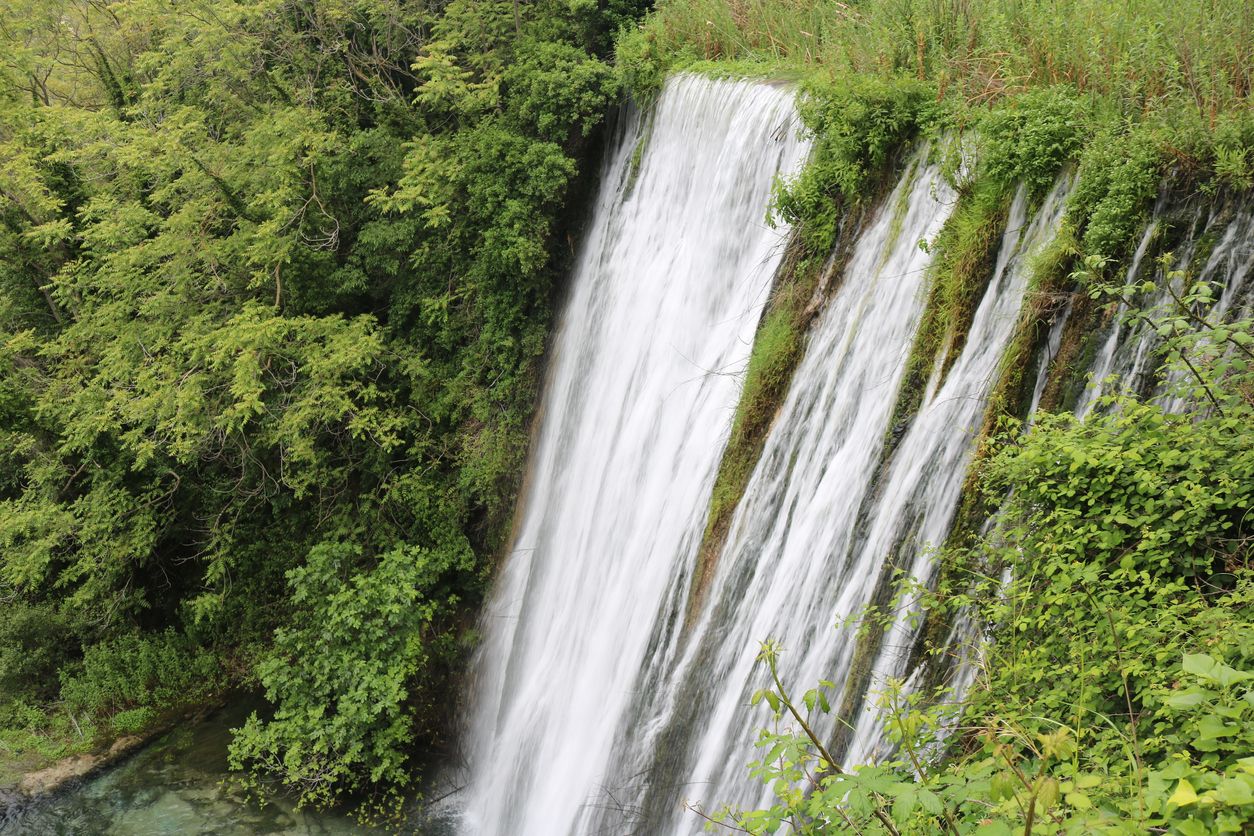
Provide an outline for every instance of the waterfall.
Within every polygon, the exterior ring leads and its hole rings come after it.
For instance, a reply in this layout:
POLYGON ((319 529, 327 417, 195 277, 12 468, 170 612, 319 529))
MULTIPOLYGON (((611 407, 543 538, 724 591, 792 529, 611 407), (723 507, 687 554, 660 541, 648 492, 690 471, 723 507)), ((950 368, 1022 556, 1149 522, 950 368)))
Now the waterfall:
MULTIPOLYGON (((1029 277, 1029 253, 1052 237, 1062 213, 1066 189, 1057 187, 1029 224, 1026 196, 1016 196, 993 277, 976 312, 966 346, 942 383, 938 369, 927 386, 924 402, 886 466, 882 462, 905 360, 922 312, 927 257, 915 243, 936 236, 954 201, 933 167, 907 174, 897 189, 911 189, 902 234, 893 242, 887 207, 859 241, 842 286, 813 333, 807 353, 734 520, 712 594, 713 605, 702 622, 684 671, 689 699, 704 691, 699 726, 688 747, 685 796, 709 810, 725 804, 755 806, 765 803, 767 791, 744 769, 764 713, 750 705, 750 694, 768 684, 763 666, 754 662, 758 641, 772 636, 783 643, 782 680, 804 690, 824 679, 857 688, 855 631, 835 627, 871 602, 888 561, 925 578, 930 545, 943 541, 954 512, 988 390, 1019 313, 1029 277)), ((903 625, 889 634, 874 668, 880 676, 898 673, 911 643, 903 625)), ((861 710, 848 760, 855 762, 870 756, 878 727, 873 714, 861 710)), ((833 718, 815 717, 818 732, 831 738, 836 731, 833 718)), ((670 826, 659 832, 689 832, 681 812, 675 812, 670 826)), ((864 702, 861 691, 839 695, 853 707, 864 702)))
MULTIPOLYGON (((1013 202, 992 278, 974 317, 964 350, 942 383, 930 382, 927 391, 935 393, 924 405, 897 449, 872 516, 871 530, 863 549, 868 560, 906 550, 907 558, 900 563, 916 581, 925 582, 932 576, 934 548, 943 545, 957 507, 975 442, 984 417, 986 400, 1013 332, 1032 276, 1033 256, 1055 237, 1062 219, 1072 179, 1061 178, 1032 219, 1027 218, 1025 190, 1020 189, 1013 202)), ((905 608, 885 637, 870 678, 875 688, 891 677, 904 678, 918 628, 910 608, 905 608)), ((878 756, 880 729, 877 713, 864 706, 846 759, 849 764, 866 763, 878 756)), ((952 685, 960 691, 969 672, 960 666, 954 669, 965 679, 952 685)))
POLYGON ((467 833, 553 836, 587 831, 581 822, 615 800, 602 786, 646 656, 664 655, 677 643, 677 622, 738 393, 738 381, 787 234, 764 223, 773 179, 797 170, 807 149, 797 137, 791 91, 766 85, 682 77, 669 80, 647 126, 639 114, 628 114, 602 173, 602 186, 558 329, 515 545, 496 581, 481 624, 485 637, 474 668, 467 739, 470 776, 463 823, 467 833))
POLYGON ((763 685, 761 667, 753 663, 761 639, 778 636, 791 648, 782 666, 788 681, 817 681, 848 665, 847 655, 828 641, 836 618, 858 606, 875 571, 850 560, 859 508, 874 477, 905 364, 925 304, 927 254, 917 243, 935 238, 956 200, 935 165, 925 165, 926 152, 921 152, 855 245, 841 285, 814 328, 806 352, 737 511, 709 593, 709 602, 671 684, 664 744, 643 738, 626 762, 642 769, 651 749, 666 750, 678 763, 652 769, 654 782, 639 803, 646 820, 642 832, 690 832, 698 820, 678 805, 685 799, 747 804, 756 802, 762 787, 754 786, 745 768, 762 715, 749 705, 752 692, 763 685), (893 218, 897 206, 906 206, 905 217, 893 218))
POLYGON ((1160 340, 1148 321, 1124 322, 1132 305, 1149 313, 1166 313, 1173 304, 1172 293, 1180 294, 1184 289, 1181 279, 1169 276, 1166 270, 1183 271, 1189 280, 1218 283, 1222 290, 1208 315, 1218 321, 1242 309, 1249 291, 1247 279, 1254 270, 1254 210, 1248 204, 1236 207, 1220 203, 1185 210, 1183 221, 1165 197, 1160 199, 1129 264, 1125 279, 1127 285, 1152 280, 1156 289, 1120 302, 1089 373, 1090 383, 1080 395, 1075 411, 1079 416, 1089 415, 1101 396, 1115 392, 1135 393, 1143 397, 1158 396, 1159 401, 1170 410, 1184 407, 1181 400, 1160 395, 1155 350, 1160 340), (1165 226, 1184 226, 1183 236, 1172 242, 1170 266, 1166 269, 1150 256, 1165 226))
MULTIPOLYGON (((650 114, 626 113, 602 172, 602 188, 559 324, 514 547, 497 578, 482 623, 484 641, 474 665, 467 739, 470 780, 464 801, 463 829, 472 834, 696 833, 703 822, 683 806, 754 808, 769 803, 770 790, 748 775, 758 728, 769 720, 750 695, 768 684, 757 643, 770 637, 781 642, 780 677, 799 692, 827 679, 837 714, 810 717, 816 732, 837 743, 847 765, 874 761, 888 752, 873 696, 889 677, 919 687, 919 618, 907 605, 869 641, 842 624, 891 597, 898 573, 929 583, 936 573, 935 551, 949 535, 991 393, 1031 289, 1036 254, 1058 234, 1074 177, 1064 174, 1037 207, 1021 187, 1013 197, 990 276, 957 355, 935 365, 914 414, 898 420, 906 364, 925 311, 930 248, 959 199, 927 146, 916 150, 891 194, 854 234, 848 258, 808 335, 805 350, 732 521, 696 620, 684 627, 693 567, 750 344, 787 234, 762 222, 774 177, 797 169, 808 148, 797 137, 790 90, 683 76, 670 80, 650 114)), ((1122 319, 1126 304, 1095 311, 1081 292, 1068 300, 1043 338, 1028 392, 1033 413, 1050 383, 1093 380, 1064 404, 1085 416, 1112 384, 1158 398, 1154 330, 1122 319)), ((1128 264, 1127 282, 1153 277, 1158 287, 1134 305, 1171 301, 1159 256, 1170 245, 1192 275, 1225 284, 1214 313, 1250 309, 1254 266, 1254 213, 1246 206, 1173 207, 1161 199, 1128 264)), ((958 692, 970 685, 975 666, 959 658, 947 673, 958 692)), ((959 618, 949 633, 954 647, 975 636, 978 626, 959 618)))

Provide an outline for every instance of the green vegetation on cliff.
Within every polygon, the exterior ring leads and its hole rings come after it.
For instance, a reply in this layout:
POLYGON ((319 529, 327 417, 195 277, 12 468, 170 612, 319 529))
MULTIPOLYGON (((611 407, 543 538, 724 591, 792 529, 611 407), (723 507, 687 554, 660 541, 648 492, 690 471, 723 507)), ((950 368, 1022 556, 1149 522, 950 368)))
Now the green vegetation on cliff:
MULTIPOLYGON (((1088 257, 1099 257, 1114 270, 1128 256, 1165 177, 1171 177, 1176 191, 1209 194, 1254 186, 1254 117, 1247 103, 1254 83, 1254 11, 1238 0, 1224 0, 1185 9, 1163 2, 1119 3, 1100 1, 953 3, 916 0, 820 4, 775 0, 666 0, 635 29, 625 31, 616 44, 620 75, 637 96, 648 97, 674 70, 796 80, 803 126, 816 148, 803 172, 777 189, 774 216, 793 225, 801 255, 787 261, 763 327, 772 326, 773 340, 758 340, 714 494, 698 577, 708 576, 730 516, 749 478, 779 398, 802 354, 809 317, 782 313, 800 289, 816 286, 816 273, 858 214, 877 201, 885 179, 903 163, 902 150, 921 137, 934 137, 959 196, 957 210, 934 242, 929 304, 911 355, 894 425, 910 419, 939 358, 943 372, 957 357, 995 254, 1013 192, 1022 183, 1036 203, 1066 168, 1078 172, 1064 227, 1075 244, 1062 251, 1034 291, 1033 307, 1039 316, 1054 312, 1050 299, 1077 288, 1067 277, 1088 257), (761 369, 771 369, 772 385, 763 387, 761 369), (1208 49, 1210 39, 1223 39, 1222 48, 1208 49)), ((1005 365, 993 399, 998 412, 1015 415, 1024 404, 1010 394, 1034 348, 1026 336, 1040 320, 1028 317, 1018 330, 1014 363, 1005 365)))
MULTIPOLYGON (((912 589, 930 612, 973 613, 992 637, 973 658, 978 681, 960 703, 891 681, 880 698, 897 752, 877 763, 845 771, 832 766, 823 741, 803 731, 763 731, 755 774, 776 788, 777 804, 759 811, 723 811, 721 820, 759 834, 788 821, 798 833, 827 833, 833 821, 863 833, 1242 833, 1254 816, 1254 708, 1249 687, 1254 680, 1254 578, 1250 571, 1251 507, 1254 503, 1254 449, 1247 430, 1254 418, 1254 320, 1211 320, 1202 312, 1215 299, 1212 287, 1198 283, 1171 312, 1149 315, 1165 338, 1168 390, 1195 405, 1175 414, 1125 395, 1109 396, 1095 418, 1044 414, 1026 436, 1011 428, 985 470, 984 488, 1000 513, 992 533, 943 558, 953 565, 936 590, 912 589)), ((779 678, 761 697, 778 717, 802 714, 779 678)), ((773 671, 779 647, 767 643, 762 659, 773 671)), ((805 696, 806 707, 829 704, 817 691, 805 696)))

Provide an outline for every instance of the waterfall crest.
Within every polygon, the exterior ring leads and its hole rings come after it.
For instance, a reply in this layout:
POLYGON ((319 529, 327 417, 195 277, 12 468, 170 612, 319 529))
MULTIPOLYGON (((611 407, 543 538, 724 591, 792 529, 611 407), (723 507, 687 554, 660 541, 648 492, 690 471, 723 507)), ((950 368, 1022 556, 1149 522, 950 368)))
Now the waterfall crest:
POLYGON ((676 641, 674 617, 683 601, 718 462, 728 434, 744 363, 787 234, 764 223, 774 177, 796 171, 807 149, 797 137, 791 91, 763 85, 682 76, 668 82, 646 131, 638 115, 630 115, 602 174, 602 188, 556 337, 517 540, 497 580, 482 622, 485 640, 476 663, 468 734, 471 781, 465 805, 466 830, 486 834, 560 834, 584 832, 578 822, 597 806, 614 803, 602 788, 613 746, 646 656, 665 652, 676 641))

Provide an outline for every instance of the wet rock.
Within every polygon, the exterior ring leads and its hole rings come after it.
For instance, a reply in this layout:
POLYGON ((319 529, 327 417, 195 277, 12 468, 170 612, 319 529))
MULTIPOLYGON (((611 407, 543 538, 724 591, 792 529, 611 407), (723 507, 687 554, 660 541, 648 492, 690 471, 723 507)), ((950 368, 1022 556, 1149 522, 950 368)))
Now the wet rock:
POLYGON ((86 776, 101 764, 103 758, 88 754, 65 759, 47 768, 26 774, 18 785, 18 791, 29 797, 41 796, 56 791, 70 781, 86 776))
POLYGON ((133 751, 145 742, 144 738, 134 735, 125 735, 114 742, 109 749, 105 756, 105 760, 110 761, 123 757, 133 751))

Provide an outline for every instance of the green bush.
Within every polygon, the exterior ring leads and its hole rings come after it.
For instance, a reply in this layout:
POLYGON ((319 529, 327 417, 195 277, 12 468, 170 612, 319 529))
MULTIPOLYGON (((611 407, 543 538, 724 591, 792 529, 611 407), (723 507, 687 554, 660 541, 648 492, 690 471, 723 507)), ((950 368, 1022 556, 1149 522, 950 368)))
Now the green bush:
POLYGON ((466 541, 446 530, 451 540, 437 548, 398 547, 382 555, 368 568, 360 566, 361 548, 345 544, 323 544, 312 550, 305 565, 288 573, 297 614, 292 625, 277 632, 273 650, 257 668, 268 699, 277 707, 268 720, 254 713, 235 734, 229 753, 233 769, 260 768, 296 793, 301 804, 326 805, 354 793, 373 792, 379 805, 395 802, 410 780, 408 761, 415 728, 410 702, 427 671, 437 618, 458 603, 441 581, 451 571, 470 571, 475 559, 466 541))
POLYGON ((42 702, 56 697, 58 682, 57 671, 74 656, 77 646, 76 638, 67 619, 52 606, 28 604, 19 599, 0 604, 0 702, 12 699, 24 699, 42 702))
POLYGON ((811 79, 802 84, 798 104, 801 121, 814 142, 810 159, 799 175, 791 181, 777 185, 772 210, 775 216, 798 227, 804 243, 817 251, 832 246, 841 206, 875 198, 875 185, 886 173, 894 157, 929 120, 934 93, 929 85, 909 79, 882 79, 858 76, 833 80, 811 79))
POLYGON ((1164 167, 1163 159, 1148 129, 1130 129, 1125 126, 1107 127, 1095 136, 1081 155, 1077 184, 1069 199, 1068 214, 1082 233, 1082 244, 1085 254, 1115 258, 1125 256, 1132 248, 1135 235, 1143 226, 1159 188, 1164 167))
POLYGON ((1065 165, 1078 157, 1088 135, 1086 115, 1087 103, 1069 87, 1059 86, 1034 90, 1004 99, 995 107, 981 112, 974 125, 980 141, 979 152, 980 175, 989 177, 1008 190, 1023 182, 1033 198, 1039 199, 1048 191, 1065 165))
POLYGON ((616 79, 611 69, 578 47, 563 43, 524 41, 519 47, 514 60, 504 71, 502 85, 504 97, 521 133, 561 144, 567 143, 573 131, 586 137, 599 121, 615 88, 616 79))
POLYGON ((616 42, 616 70, 624 89, 630 92, 637 102, 643 105, 649 104, 661 90, 668 65, 659 48, 658 40, 648 28, 623 29, 616 42))
POLYGON ((110 725, 114 732, 121 735, 138 733, 150 727, 156 717, 156 712, 154 708, 147 706, 121 711, 113 715, 109 720, 110 725))
POLYGON ((222 669, 218 658, 211 652, 195 645, 171 630, 153 634, 127 634, 87 647, 81 662, 63 670, 61 676, 61 698, 72 711, 104 716, 135 709, 163 709, 199 703, 222 687, 222 669))

